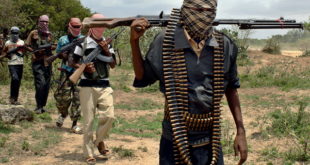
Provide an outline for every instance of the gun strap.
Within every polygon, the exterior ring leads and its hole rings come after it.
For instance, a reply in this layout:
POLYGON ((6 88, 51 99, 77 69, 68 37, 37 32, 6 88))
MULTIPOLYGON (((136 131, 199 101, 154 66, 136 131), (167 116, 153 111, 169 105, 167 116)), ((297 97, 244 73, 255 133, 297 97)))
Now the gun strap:
POLYGON ((117 47, 115 52, 117 52, 119 59, 119 64, 116 63, 116 56, 115 58, 115 59, 114 59, 117 66, 121 66, 121 59, 119 51, 119 48, 117 46, 117 35, 115 38, 115 44, 113 44, 117 47))
POLYGON ((188 88, 186 66, 184 54, 184 49, 174 49, 174 39, 175 31, 180 15, 180 9, 173 9, 171 13, 170 20, 167 27, 164 40, 163 47, 163 69, 165 81, 166 95, 169 119, 172 124, 174 151, 175 160, 176 164, 187 163, 185 164, 191 165, 188 141, 186 125, 183 119, 183 115, 185 111, 188 111, 188 88))

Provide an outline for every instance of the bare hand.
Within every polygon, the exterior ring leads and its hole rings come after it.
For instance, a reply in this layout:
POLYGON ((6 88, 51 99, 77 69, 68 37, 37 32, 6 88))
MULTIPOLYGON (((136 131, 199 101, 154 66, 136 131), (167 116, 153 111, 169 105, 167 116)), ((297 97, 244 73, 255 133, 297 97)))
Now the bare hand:
POLYGON ((133 21, 131 25, 131 36, 130 41, 135 41, 139 39, 150 26, 150 25, 147 19, 143 17, 133 21), (142 29, 142 31, 136 31, 135 28, 137 27, 141 27, 142 29))
POLYGON ((59 58, 62 59, 67 59, 67 55, 68 51, 65 52, 59 55, 59 58))
POLYGON ((51 50, 56 50, 57 46, 56 45, 52 45, 51 50))
POLYGON ((84 72, 90 73, 94 73, 96 71, 94 67, 94 64, 91 62, 87 64, 85 69, 84 72))
POLYGON ((248 152, 246 138, 245 133, 243 134, 237 134, 237 135, 234 142, 235 157, 239 156, 239 151, 240 153, 240 159, 238 165, 242 165, 247 159, 248 152))
POLYGON ((108 43, 104 40, 98 43, 100 46, 102 50, 104 50, 108 55, 109 53, 108 43))

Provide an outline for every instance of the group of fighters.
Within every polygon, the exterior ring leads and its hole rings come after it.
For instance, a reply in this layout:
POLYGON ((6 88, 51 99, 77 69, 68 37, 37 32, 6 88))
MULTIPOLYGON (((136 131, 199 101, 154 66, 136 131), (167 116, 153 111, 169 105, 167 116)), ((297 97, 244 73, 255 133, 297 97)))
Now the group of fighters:
MULTIPOLYGON (((241 157, 239 164, 243 164, 247 158, 247 149, 245 129, 243 125, 242 116, 237 89, 240 85, 237 76, 237 66, 236 62, 238 49, 228 36, 213 29, 212 24, 216 16, 217 0, 185 0, 180 10, 176 9, 172 10, 172 20, 169 26, 155 37, 144 60, 139 47, 139 39, 151 24, 143 17, 132 22, 130 40, 132 51, 134 70, 136 77, 132 86, 139 87, 145 87, 154 83, 159 79, 161 92, 165 94, 166 101, 165 114, 162 124, 163 131, 160 143, 159 158, 160 165, 183 164, 193 164, 198 165, 213 164, 224 165, 223 155, 220 142, 220 101, 225 93, 232 114, 234 118, 237 130, 234 146, 236 157, 240 151, 241 157), (142 27, 143 31, 136 31, 135 27, 142 27)), ((71 131, 78 134, 84 134, 84 142, 83 151, 87 164, 96 164, 96 159, 94 158, 93 143, 101 154, 106 156, 109 152, 107 146, 103 141, 112 126, 114 120, 113 91, 109 82, 109 70, 115 68, 115 57, 112 45, 108 44, 103 36, 104 28, 91 28, 86 38, 81 35, 82 24, 79 18, 72 18, 69 23, 68 34, 60 38, 57 45, 52 47, 58 54, 62 48, 76 40, 80 40, 73 51, 63 53, 58 56, 62 61, 59 69, 61 73, 59 79, 60 83, 54 95, 60 115, 57 120, 56 125, 61 128, 65 119, 69 114, 69 107, 72 124, 71 131), (88 64, 82 75, 78 85, 74 85, 68 78, 75 70, 79 68, 84 57, 90 54, 99 45, 102 50, 101 55, 113 57, 113 62, 94 61, 88 64), (96 111, 98 112, 98 127, 96 131, 96 139, 93 141, 93 124, 96 111), (81 111, 83 115, 83 130, 76 124, 81 117, 81 111)), ((48 29, 49 23, 49 17, 43 14, 38 21, 38 29, 31 32, 25 42, 19 39, 19 28, 14 26, 10 31, 10 37, 8 37, 8 29, 4 29, 4 34, 1 41, 2 55, 18 46, 25 45, 35 50, 40 46, 53 43, 53 38, 48 29)), ((37 107, 34 111, 38 114, 50 111, 45 108, 49 92, 52 70, 51 66, 47 65, 45 60, 48 56, 44 50, 40 50, 32 55, 32 66, 35 83, 37 107)), ((23 55, 13 54, 8 58, 8 65, 11 77, 11 83, 10 104, 19 104, 18 96, 23 70, 23 55)), ((91 18, 104 18, 103 14, 94 14, 91 18)), ((26 54, 21 49, 19 54, 26 54)))

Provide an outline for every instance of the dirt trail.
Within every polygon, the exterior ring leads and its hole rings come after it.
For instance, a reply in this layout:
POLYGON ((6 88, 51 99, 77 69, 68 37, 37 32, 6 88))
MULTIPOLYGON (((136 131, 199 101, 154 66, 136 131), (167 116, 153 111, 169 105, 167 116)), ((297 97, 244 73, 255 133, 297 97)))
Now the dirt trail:
MULTIPOLYGON (((265 123, 260 119, 258 126, 253 126, 253 124, 259 116, 263 117, 277 107, 257 107, 258 102, 262 100, 267 100, 272 101, 271 96, 274 95, 278 100, 283 99, 287 102, 294 101, 294 97, 301 97, 310 92, 309 88, 305 90, 299 89, 292 89, 289 93, 275 87, 266 87, 262 88, 242 88, 238 90, 242 107, 243 119, 246 132, 248 145, 250 146, 247 164, 264 165, 269 161, 276 165, 283 163, 283 159, 257 160, 263 157, 261 151, 267 147, 277 147, 281 153, 291 148, 296 147, 292 139, 274 137, 267 134, 268 138, 265 139, 261 138, 260 126, 265 126, 270 125, 270 120, 265 123)), ((35 155, 30 152, 23 152, 12 156, 7 164, 12 165, 32 165, 36 164, 45 165, 82 165, 86 164, 83 154, 83 135, 68 133, 72 123, 69 118, 66 119, 62 128, 58 128, 55 124, 58 114, 52 114, 53 121, 51 124, 47 123, 36 123, 35 127, 41 128, 47 130, 56 130, 61 133, 62 141, 58 144, 48 149, 43 157, 35 155)), ((109 147, 111 152, 107 159, 101 156, 95 147, 94 149, 98 165, 158 165, 159 159, 158 155, 159 149, 159 138, 144 138, 111 133, 109 138, 105 140, 109 147), (112 148, 121 146, 126 149, 132 149, 135 156, 131 157, 122 158, 116 153, 112 151, 112 148), (143 152, 140 148, 147 147, 147 152, 143 152)), ((308 66, 310 58, 294 58, 289 56, 277 55, 271 55, 257 51, 251 51, 248 57, 256 63, 252 68, 251 73, 267 65, 279 65, 280 67, 290 65, 289 69, 293 68, 298 70, 300 66, 308 66)), ((130 104, 137 100, 149 99, 161 105, 164 105, 164 99, 162 93, 139 93, 135 91, 129 92, 125 92, 121 90, 115 90, 113 94, 114 98, 114 105, 119 104, 124 102, 130 104)), ((143 110, 131 110, 116 108, 115 115, 130 121, 141 116, 155 115, 159 113, 163 113, 163 109, 143 110)), ((228 106, 226 99, 224 99, 223 110, 223 121, 230 121, 231 130, 230 135, 236 130, 233 121, 234 121, 228 106)), ((20 96, 28 96, 21 99, 23 104, 27 104, 30 109, 34 108, 34 92, 22 91, 20 96)), ((238 161, 234 156, 233 152, 224 155, 224 160, 226 165, 235 165, 238 161)), ((10 133, 10 140, 21 141, 26 135, 22 133, 10 133)), ((0 97, 6 99, 9 88, 9 85, 1 86, 0 97)), ((238 67, 240 73, 244 73, 248 67, 245 66, 238 67)), ((132 82, 128 81, 126 85, 131 88, 132 82)), ((48 99, 53 99, 53 94, 51 93, 48 99)), ((83 124, 79 122, 79 126, 83 129, 83 124)), ((310 107, 305 110, 310 113, 310 107)), ((110 83, 115 85, 115 82, 110 83)), ((112 72, 117 73, 117 71, 112 72)), ((235 134, 232 137, 234 138, 235 134)))

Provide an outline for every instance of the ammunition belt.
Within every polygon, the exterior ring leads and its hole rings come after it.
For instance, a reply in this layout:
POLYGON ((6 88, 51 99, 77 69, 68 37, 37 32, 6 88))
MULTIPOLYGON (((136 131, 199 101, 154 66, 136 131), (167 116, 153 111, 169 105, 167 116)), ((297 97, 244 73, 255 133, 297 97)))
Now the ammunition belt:
POLYGON ((170 20, 167 27, 164 40, 163 47, 163 69, 165 81, 166 97, 166 116, 172 124, 173 137, 173 141, 174 155, 176 164, 185 164, 192 165, 190 158, 188 141, 187 140, 187 131, 185 122, 183 118, 184 111, 188 111, 188 90, 186 65, 185 60, 184 53, 183 49, 178 50, 174 48, 174 40, 175 30, 180 17, 180 9, 173 9, 170 16, 170 20))
POLYGON ((211 164, 214 165, 216 164, 218 160, 220 155, 219 150, 220 152, 221 142, 220 143, 221 136, 221 124, 220 126, 221 120, 220 122, 221 116, 221 112, 220 108, 221 100, 224 94, 224 63, 224 42, 223 33, 221 33, 217 31, 215 31, 214 35, 217 40, 219 47, 214 47, 214 52, 213 79, 213 124, 212 145, 212 160, 211 164))
MULTIPOLYGON (((211 112, 207 114, 193 114, 187 113, 185 110, 185 112, 180 114, 180 116, 185 122, 186 128, 187 130, 196 131, 206 131, 211 129, 213 125, 213 112, 211 112)), ((173 117, 170 121, 169 111, 167 105, 167 101, 166 99, 164 118, 167 120, 173 123, 174 122, 174 118, 173 117)))

